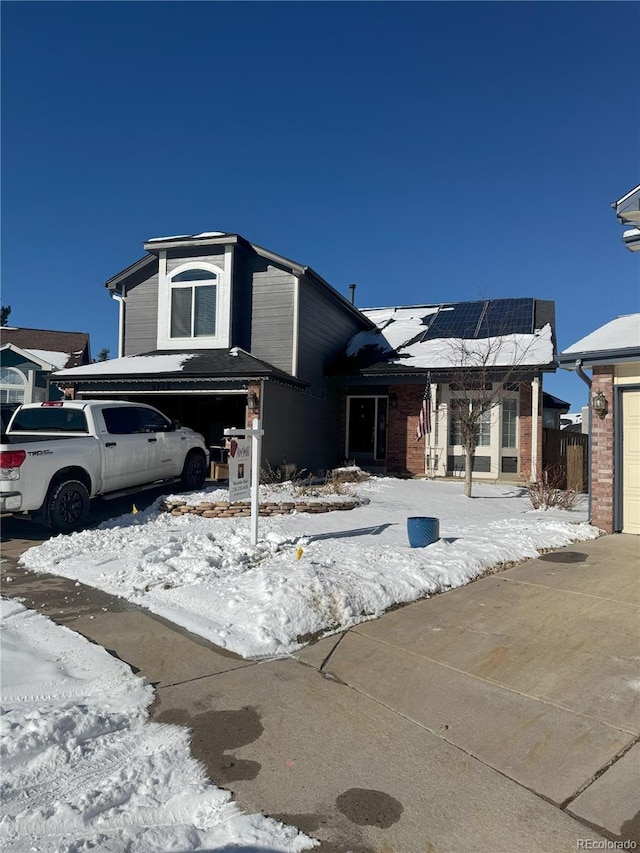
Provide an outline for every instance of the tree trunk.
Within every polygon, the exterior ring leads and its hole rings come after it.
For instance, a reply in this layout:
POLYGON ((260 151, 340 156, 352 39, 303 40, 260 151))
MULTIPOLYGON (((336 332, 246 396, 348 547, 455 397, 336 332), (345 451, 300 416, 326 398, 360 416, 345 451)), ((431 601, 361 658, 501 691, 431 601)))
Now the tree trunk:
POLYGON ((475 452, 475 448, 467 447, 465 449, 465 471, 464 494, 467 497, 471 497, 472 489, 472 475, 475 452))

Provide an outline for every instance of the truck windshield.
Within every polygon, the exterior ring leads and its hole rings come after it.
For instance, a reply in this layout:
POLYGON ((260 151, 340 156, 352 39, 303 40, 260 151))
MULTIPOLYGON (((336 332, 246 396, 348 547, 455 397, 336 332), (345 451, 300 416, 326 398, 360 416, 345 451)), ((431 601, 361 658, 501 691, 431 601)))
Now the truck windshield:
POLYGON ((84 411, 79 409, 44 407, 22 409, 18 411, 10 427, 11 432, 19 431, 24 432, 71 432, 88 433, 88 427, 84 411))

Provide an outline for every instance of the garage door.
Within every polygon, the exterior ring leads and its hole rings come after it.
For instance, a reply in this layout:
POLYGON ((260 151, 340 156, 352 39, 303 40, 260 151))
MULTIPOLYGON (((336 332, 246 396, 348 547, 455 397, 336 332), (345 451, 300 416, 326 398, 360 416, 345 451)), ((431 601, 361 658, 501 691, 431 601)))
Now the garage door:
POLYGON ((640 534, 640 391, 623 391, 622 396, 623 420, 622 451, 622 532, 640 534))

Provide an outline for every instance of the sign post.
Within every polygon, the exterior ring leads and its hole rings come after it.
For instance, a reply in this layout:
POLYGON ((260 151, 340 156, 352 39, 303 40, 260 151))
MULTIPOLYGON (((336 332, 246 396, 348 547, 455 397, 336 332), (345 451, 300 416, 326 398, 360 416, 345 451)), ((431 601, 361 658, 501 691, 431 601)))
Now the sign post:
POLYGON ((224 428, 224 436, 236 436, 234 452, 230 457, 229 496, 230 502, 246 499, 247 495, 248 475, 248 467, 250 469, 251 527, 251 543, 254 547, 257 543, 259 508, 259 482, 261 463, 261 443, 264 430, 260 429, 260 421, 254 417, 251 428, 224 428), (252 441, 249 455, 249 437, 252 441))

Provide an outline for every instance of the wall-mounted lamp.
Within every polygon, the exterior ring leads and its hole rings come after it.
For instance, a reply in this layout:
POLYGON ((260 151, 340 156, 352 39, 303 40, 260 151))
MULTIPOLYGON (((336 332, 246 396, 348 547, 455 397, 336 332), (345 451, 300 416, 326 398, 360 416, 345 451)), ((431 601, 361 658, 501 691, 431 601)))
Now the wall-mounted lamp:
POLYGON ((388 394, 388 398, 390 407, 396 408, 398 404, 398 401, 397 394, 393 391, 388 394))
POLYGON ((601 419, 605 417, 608 411, 608 401, 601 390, 592 395, 591 402, 593 412, 601 419))
POLYGON ((256 410, 258 407, 258 401, 259 403, 258 397, 256 393, 250 390, 247 395, 247 405, 250 410, 256 410))

